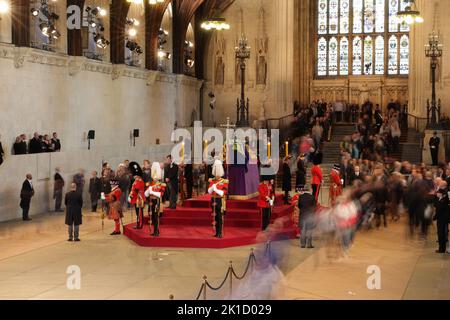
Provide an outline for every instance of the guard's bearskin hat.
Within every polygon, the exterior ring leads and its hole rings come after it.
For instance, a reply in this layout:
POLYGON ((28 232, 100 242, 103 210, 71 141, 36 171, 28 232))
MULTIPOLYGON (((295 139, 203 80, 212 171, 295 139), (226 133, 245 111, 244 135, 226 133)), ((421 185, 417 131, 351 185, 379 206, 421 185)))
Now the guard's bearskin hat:
POLYGON ((314 156, 313 163, 314 165, 318 165, 322 164, 323 158, 323 153, 319 152, 314 156))
POLYGON ((135 162, 131 162, 129 165, 129 169, 131 173, 133 176, 134 177, 136 176, 143 177, 143 171, 139 164, 135 162))

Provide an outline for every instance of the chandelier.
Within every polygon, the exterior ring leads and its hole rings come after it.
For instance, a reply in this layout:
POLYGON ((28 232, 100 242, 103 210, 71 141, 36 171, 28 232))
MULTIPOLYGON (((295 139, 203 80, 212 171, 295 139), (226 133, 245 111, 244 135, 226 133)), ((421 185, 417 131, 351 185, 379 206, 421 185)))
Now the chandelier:
POLYGON ((406 23, 410 25, 416 23, 421 23, 425 20, 421 17, 420 11, 418 11, 415 5, 415 1, 413 0, 404 0, 407 4, 407 5, 404 10, 398 12, 397 15, 397 19, 400 24, 406 23))
POLYGON ((206 21, 201 24, 201 28, 205 30, 215 30, 219 31, 224 30, 228 30, 230 29, 230 25, 228 24, 224 18, 214 18, 206 21))

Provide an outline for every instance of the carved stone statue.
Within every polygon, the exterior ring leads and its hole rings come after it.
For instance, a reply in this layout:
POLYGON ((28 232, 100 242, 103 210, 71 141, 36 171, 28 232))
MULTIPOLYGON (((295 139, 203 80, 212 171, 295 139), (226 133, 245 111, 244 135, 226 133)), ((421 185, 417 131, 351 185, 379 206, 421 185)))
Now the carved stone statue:
POLYGON ((257 68, 257 85, 266 85, 267 75, 267 63, 265 54, 261 54, 261 50, 258 55, 257 68))
POLYGON ((263 8, 260 9, 258 28, 258 36, 256 41, 257 47, 256 72, 256 85, 260 85, 265 86, 267 83, 267 63, 268 43, 268 39, 265 30, 265 13, 263 8))
POLYGON ((225 60, 225 41, 222 35, 220 38, 216 36, 216 47, 215 68, 215 84, 223 86, 225 81, 225 63, 224 58, 225 60))

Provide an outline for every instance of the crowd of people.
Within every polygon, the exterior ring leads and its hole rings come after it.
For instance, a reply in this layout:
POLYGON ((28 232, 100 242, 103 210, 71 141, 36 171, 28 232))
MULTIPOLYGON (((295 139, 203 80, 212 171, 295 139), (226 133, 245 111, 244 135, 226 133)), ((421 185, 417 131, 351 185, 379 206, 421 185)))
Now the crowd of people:
POLYGON ((61 151, 61 142, 56 132, 53 133, 51 137, 47 134, 42 135, 36 132, 35 132, 32 139, 27 142, 27 138, 25 134, 22 134, 16 138, 13 147, 13 155, 33 154, 49 152, 57 152, 61 151))
MULTIPOLYGON (((450 166, 442 163, 436 166, 439 143, 436 133, 430 141, 430 145, 434 166, 428 166, 424 164, 414 165, 406 161, 402 162, 393 161, 389 156, 398 151, 401 133, 400 124, 405 118, 405 107, 402 111, 399 104, 392 102, 388 105, 384 115, 378 105, 374 108, 370 102, 365 103, 361 109, 356 105, 346 108, 344 103, 327 104, 319 101, 312 104, 321 106, 322 111, 326 105, 334 122, 347 121, 355 122, 356 126, 354 135, 345 138, 341 145, 341 163, 333 165, 330 176, 329 203, 320 203, 319 196, 325 180, 321 167, 322 159, 322 151, 309 133, 304 132, 304 136, 298 139, 296 166, 296 195, 290 199, 298 208, 294 216, 298 221, 302 248, 313 248, 312 239, 312 230, 319 231, 323 237, 339 241, 346 256, 357 231, 363 229, 387 227, 390 219, 394 223, 398 222, 403 213, 407 216, 410 236, 418 234, 420 239, 426 239, 430 227, 436 220, 439 246, 436 252, 441 253, 448 252, 448 224, 450 220, 449 200, 450 166), (307 169, 311 162, 311 184, 306 186, 307 169)), ((283 163, 283 187, 286 199, 291 188, 287 170, 290 166, 288 157, 283 163)), ((299 111, 300 117, 310 113, 304 109, 299 111)), ((319 118, 313 118, 308 123, 312 123, 319 118)))

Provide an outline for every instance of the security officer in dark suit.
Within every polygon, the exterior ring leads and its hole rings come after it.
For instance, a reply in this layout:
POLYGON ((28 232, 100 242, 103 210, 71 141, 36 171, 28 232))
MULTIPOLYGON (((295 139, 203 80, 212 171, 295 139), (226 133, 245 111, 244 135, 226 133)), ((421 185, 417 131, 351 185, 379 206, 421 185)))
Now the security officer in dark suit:
POLYGON ((435 253, 446 253, 446 250, 448 238, 448 233, 449 211, 449 200, 447 190, 441 189, 437 191, 434 205, 436 210, 433 220, 437 221, 437 228, 438 236, 439 248, 435 253))
POLYGON ((69 238, 68 241, 73 241, 78 242, 80 241, 79 236, 79 227, 82 223, 82 213, 83 201, 82 196, 77 190, 77 185, 72 182, 70 192, 67 193, 65 197, 66 215, 65 223, 68 227, 69 238))
POLYGON ((430 140, 429 143, 431 154, 433 165, 433 166, 437 166, 438 164, 439 149, 440 143, 440 139, 437 135, 437 132, 434 132, 433 136, 430 140))
POLYGON ((167 157, 167 165, 166 165, 164 174, 165 180, 166 183, 169 191, 170 209, 176 209, 178 197, 179 185, 179 179, 178 175, 179 173, 179 169, 178 165, 174 163, 171 155, 170 155, 168 156, 167 157))
POLYGON ((34 195, 34 189, 32 181, 32 175, 27 173, 26 178, 26 179, 23 183, 20 195, 21 200, 20 205, 23 211, 23 221, 29 221, 33 220, 29 217, 29 211, 30 207, 31 199, 34 195))
POLYGON ((312 244, 312 240, 313 230, 315 226, 315 215, 316 207, 317 203, 315 198, 312 194, 307 191, 304 185, 301 185, 297 187, 300 191, 300 194, 298 204, 299 212, 300 210, 299 226, 301 230, 301 248, 314 248, 312 244))

